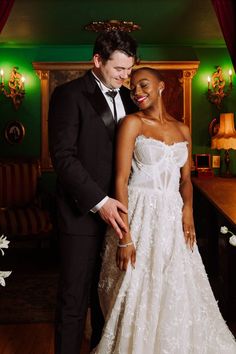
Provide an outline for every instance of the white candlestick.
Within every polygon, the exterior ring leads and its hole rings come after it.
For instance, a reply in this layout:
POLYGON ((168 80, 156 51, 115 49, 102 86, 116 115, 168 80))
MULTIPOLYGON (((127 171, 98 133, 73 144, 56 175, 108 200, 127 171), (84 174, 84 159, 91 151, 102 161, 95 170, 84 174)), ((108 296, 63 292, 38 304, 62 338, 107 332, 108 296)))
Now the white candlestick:
POLYGON ((209 76, 208 75, 208 80, 207 78, 208 84, 208 91, 210 88, 210 82, 211 80, 209 76))
POLYGON ((231 85, 232 81, 232 71, 230 68, 229 73, 229 82, 231 85))
POLYGON ((25 77, 23 76, 22 75, 21 80, 22 86, 21 84, 22 88, 23 89, 24 89, 25 77))
POLYGON ((2 68, 0 71, 1 80, 1 84, 5 83, 4 82, 4 72, 2 68))

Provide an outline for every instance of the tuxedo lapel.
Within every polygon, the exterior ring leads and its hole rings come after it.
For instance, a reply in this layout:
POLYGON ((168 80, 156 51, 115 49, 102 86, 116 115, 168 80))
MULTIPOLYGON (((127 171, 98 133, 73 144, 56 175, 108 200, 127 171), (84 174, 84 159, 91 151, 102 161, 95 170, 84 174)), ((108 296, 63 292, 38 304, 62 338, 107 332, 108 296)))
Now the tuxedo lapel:
POLYGON ((130 97, 130 92, 126 87, 122 86, 120 89, 120 94, 124 107, 126 114, 130 114, 138 111, 138 110, 137 106, 133 103, 130 97))
POLYGON ((106 127, 110 138, 113 140, 115 129, 115 122, 111 111, 108 105, 104 96, 90 71, 86 74, 87 84, 87 88, 88 90, 84 92, 84 94, 88 99, 90 103, 93 107, 97 113, 98 117, 102 120, 106 127))

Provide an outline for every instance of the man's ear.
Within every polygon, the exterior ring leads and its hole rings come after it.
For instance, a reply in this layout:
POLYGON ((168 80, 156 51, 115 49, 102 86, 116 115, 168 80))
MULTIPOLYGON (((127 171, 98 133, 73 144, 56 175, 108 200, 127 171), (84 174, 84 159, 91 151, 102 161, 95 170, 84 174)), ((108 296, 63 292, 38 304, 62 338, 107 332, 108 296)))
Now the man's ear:
POLYGON ((102 63, 102 59, 100 55, 99 54, 95 54, 93 57, 94 66, 97 68, 100 68, 102 63))

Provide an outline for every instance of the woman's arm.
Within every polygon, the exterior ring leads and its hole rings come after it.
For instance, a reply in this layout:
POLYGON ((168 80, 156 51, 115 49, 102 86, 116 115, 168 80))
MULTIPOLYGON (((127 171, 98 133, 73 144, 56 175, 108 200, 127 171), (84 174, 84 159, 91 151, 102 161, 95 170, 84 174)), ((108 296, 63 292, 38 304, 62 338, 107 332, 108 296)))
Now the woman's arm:
MULTIPOLYGON (((131 168, 132 159, 136 137, 140 134, 141 128, 141 122, 139 118, 135 115, 131 115, 124 118, 120 125, 118 129, 116 145, 115 185, 115 198, 128 208, 128 184, 131 168)), ((117 265, 121 270, 126 270, 129 261, 131 261, 133 267, 135 264, 135 248, 132 242, 132 238, 130 234, 128 222, 128 215, 121 212, 121 217, 127 227, 128 232, 123 232, 123 237, 118 243, 122 246, 117 248, 117 255, 116 259, 117 265)))
POLYGON ((183 131, 185 138, 188 142, 188 159, 185 164, 181 170, 181 174, 180 191, 184 204, 183 209, 182 220, 185 239, 188 246, 193 250, 193 247, 196 240, 195 230, 193 216, 193 192, 191 178, 191 139, 189 130, 185 125, 183 131))

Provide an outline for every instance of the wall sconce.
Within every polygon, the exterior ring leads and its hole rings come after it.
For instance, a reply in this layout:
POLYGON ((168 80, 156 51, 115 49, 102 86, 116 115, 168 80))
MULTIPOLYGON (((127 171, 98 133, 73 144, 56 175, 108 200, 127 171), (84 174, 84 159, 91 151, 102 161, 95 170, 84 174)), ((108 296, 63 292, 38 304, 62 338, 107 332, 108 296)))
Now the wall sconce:
POLYGON ((226 170, 224 174, 221 174, 222 177, 231 177, 232 175, 230 171, 230 160, 229 149, 233 149, 236 150, 236 133, 234 125, 234 114, 232 113, 221 113, 220 116, 220 124, 218 132, 211 138, 211 148, 214 149, 224 149, 225 151, 224 161, 226 166, 226 170))
POLYGON ((21 104, 23 99, 25 95, 25 87, 24 89, 25 78, 18 71, 18 67, 13 67, 9 80, 7 84, 7 88, 4 82, 4 72, 2 68, 0 71, 0 77, 1 81, 0 85, 1 93, 7 98, 13 99, 12 100, 15 109, 18 109, 21 104))
POLYGON ((222 100, 231 93, 233 87, 232 80, 232 70, 229 70, 229 83, 227 91, 225 86, 226 84, 223 74, 222 69, 219 65, 214 73, 213 73, 211 79, 208 75, 208 86, 207 97, 209 101, 213 104, 215 104, 218 109, 220 109, 222 100))

